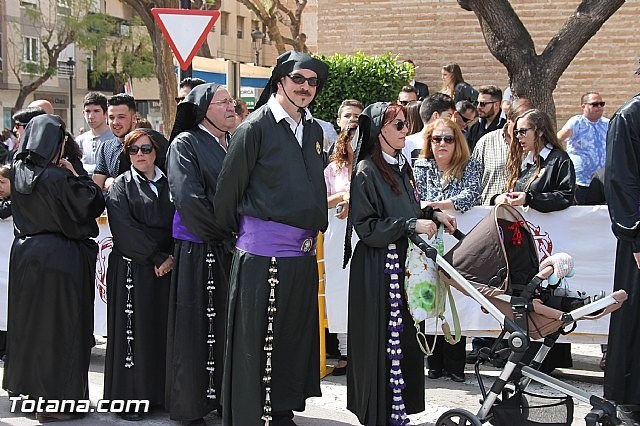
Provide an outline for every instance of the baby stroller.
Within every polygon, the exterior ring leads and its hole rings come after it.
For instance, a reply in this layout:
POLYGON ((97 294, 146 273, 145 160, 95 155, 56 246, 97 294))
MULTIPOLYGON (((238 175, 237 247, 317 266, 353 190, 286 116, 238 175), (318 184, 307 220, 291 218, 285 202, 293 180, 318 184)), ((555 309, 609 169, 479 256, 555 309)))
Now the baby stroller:
POLYGON ((438 266, 443 280, 479 303, 483 309, 500 323, 502 331, 493 347, 480 351, 475 370, 482 394, 481 408, 476 415, 462 409, 454 409, 444 412, 435 425, 451 426, 456 425, 474 426, 489 422, 495 425, 548 425, 571 424, 573 417, 573 397, 591 405, 592 409, 585 418, 587 426, 602 424, 622 424, 616 414, 616 406, 612 403, 540 372, 540 365, 559 336, 567 330, 572 331, 578 320, 599 318, 619 308, 627 298, 627 294, 621 290, 596 300, 586 297, 565 297, 556 295, 553 286, 546 281, 555 272, 551 265, 541 271, 532 233, 527 223, 517 210, 507 205, 498 205, 465 236, 458 230, 454 236, 461 240, 443 257, 416 234, 410 237, 438 266), (505 366, 487 393, 479 371, 479 367, 483 361, 505 366), (532 380, 550 387, 562 393, 565 397, 551 397, 531 394, 525 390, 532 380), (543 344, 528 366, 522 360, 532 340, 543 339, 543 344), (503 338, 507 339, 507 348, 497 349, 503 338))

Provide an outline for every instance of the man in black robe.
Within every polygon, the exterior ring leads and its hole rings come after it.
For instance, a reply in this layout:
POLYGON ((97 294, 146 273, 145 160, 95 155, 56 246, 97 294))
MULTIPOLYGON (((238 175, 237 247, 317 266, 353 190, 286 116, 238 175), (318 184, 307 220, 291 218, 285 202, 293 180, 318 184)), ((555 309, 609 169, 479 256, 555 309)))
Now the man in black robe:
POLYGON ((170 291, 168 329, 166 398, 165 404, 171 418, 187 424, 204 424, 203 417, 213 410, 220 408, 225 312, 229 271, 231 263, 231 252, 223 243, 224 234, 216 231, 213 219, 214 211, 214 196, 219 173, 227 150, 230 130, 235 124, 234 99, 220 85, 211 83, 196 86, 178 106, 167 159, 167 169, 170 192, 176 208, 173 224, 173 236, 175 240, 174 265, 170 291))
POLYGON ((307 108, 328 77, 328 68, 326 64, 304 53, 290 51, 281 55, 256 110, 236 130, 221 172, 215 199, 215 215, 222 228, 238 233, 229 291, 228 321, 223 384, 224 425, 253 426, 269 421, 274 425, 293 425, 293 411, 304 411, 306 397, 320 396, 317 289, 318 283, 315 243, 318 232, 326 229, 328 220, 326 190, 323 174, 323 132, 307 108))
MULTIPOLYGON (((4 371, 3 388, 11 393, 28 395, 35 400, 41 397, 48 400, 79 400, 88 398, 88 373, 93 336, 94 291, 97 245, 91 238, 98 235, 97 218, 104 209, 105 204, 101 189, 88 176, 78 176, 69 162, 61 158, 66 138, 64 124, 58 116, 41 115, 31 120, 24 131, 12 172, 11 195, 15 237, 11 251, 9 278, 9 294, 7 360, 4 371)), ((37 412, 38 421, 67 420, 73 417, 72 413, 37 412)))
POLYGON ((604 386, 604 397, 624 406, 624 412, 640 423, 640 371, 637 367, 636 361, 640 350, 640 329, 637 325, 640 308, 640 214, 640 116, 640 93, 619 109, 611 119, 607 136, 607 149, 605 173, 605 194, 608 202, 613 231, 618 241, 617 246, 614 285, 614 290, 624 289, 630 297, 622 307, 611 315, 604 386))

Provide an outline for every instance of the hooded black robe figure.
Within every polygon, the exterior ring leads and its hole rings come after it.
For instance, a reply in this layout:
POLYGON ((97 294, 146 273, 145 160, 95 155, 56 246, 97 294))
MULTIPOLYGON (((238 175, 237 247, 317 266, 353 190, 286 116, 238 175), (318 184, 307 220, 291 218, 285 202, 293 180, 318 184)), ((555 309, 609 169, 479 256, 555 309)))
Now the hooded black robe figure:
MULTIPOLYGON (((101 214, 105 205, 101 189, 87 176, 75 176, 70 170, 57 166, 65 137, 64 124, 58 116, 42 115, 32 119, 27 126, 12 171, 12 208, 15 238, 11 250, 9 279, 8 338, 8 361, 5 365, 3 388, 11 392, 52 400, 70 399, 75 400, 88 398, 88 372, 93 335, 94 293, 97 244, 90 238, 98 236, 98 226, 95 219, 101 214)), ((56 413, 38 413, 38 419, 42 421, 69 417, 56 413)))
POLYGON ((216 92, 223 89, 218 84, 203 84, 194 88, 178 106, 177 114, 167 158, 167 172, 170 191, 176 210, 173 222, 173 236, 175 240, 174 265, 170 290, 167 353, 167 375, 165 405, 172 419, 185 422, 194 421, 198 422, 211 411, 220 407, 226 304, 229 270, 231 266, 231 252, 213 223, 214 205, 213 201, 218 177, 226 153, 216 137, 197 125, 205 118, 210 104, 216 92))
POLYGON ((438 218, 449 227, 455 223, 451 217, 428 207, 421 211, 416 194, 412 172, 406 159, 399 150, 404 146, 405 125, 401 126, 403 106, 376 103, 367 107, 360 116, 357 139, 358 143, 354 153, 354 173, 351 185, 350 205, 345 242, 345 263, 351 255, 351 223, 360 238, 351 257, 349 285, 348 334, 349 362, 347 368, 347 407, 364 425, 403 425, 407 420, 406 415, 423 411, 425 406, 424 377, 424 355, 417 342, 406 300, 404 285, 404 270, 409 234, 415 231, 433 235, 438 227, 430 219, 438 218), (390 115, 396 114, 392 121, 386 121, 385 115, 391 107, 390 115), (405 303, 391 302, 390 293, 405 303), (383 149, 379 137, 388 145, 383 149), (390 127, 385 138, 385 125, 390 127), (396 155, 386 153, 385 148, 396 155))
MULTIPOLYGON (((154 147, 150 154, 126 154, 126 160, 120 164, 129 164, 129 169, 114 180, 106 199, 110 227, 113 238, 113 248, 109 258, 107 273, 108 340, 105 360, 104 389, 104 399, 149 400, 151 406, 164 406, 168 302, 171 273, 157 276, 155 268, 163 267, 173 252, 172 225, 175 208, 170 200, 167 179, 163 171, 169 142, 160 134, 150 129, 136 129, 125 137, 125 148, 147 136, 154 147), (149 165, 155 168, 155 179, 151 180, 141 171, 130 165, 130 156, 142 156, 142 160, 151 159, 155 154, 155 161, 149 165)), ((143 413, 122 413, 122 417, 129 420, 140 420, 143 413)))
POLYGON ((267 422, 271 424, 293 424, 293 411, 304 411, 306 397, 320 396, 318 314, 317 298, 318 276, 315 249, 316 235, 327 228, 327 200, 323 171, 322 128, 312 119, 307 106, 327 79, 328 69, 326 64, 304 53, 289 51, 279 57, 261 103, 267 102, 251 114, 235 131, 220 176, 215 199, 216 217, 222 228, 238 233, 230 283, 223 391, 223 424, 238 426, 253 426, 267 422))
POLYGON ((629 409, 635 412, 635 420, 640 422, 640 371, 637 367, 637 361, 640 350, 640 329, 637 324, 640 313, 640 270, 634 255, 640 252, 640 93, 619 109, 611 119, 607 136, 607 149, 605 173, 605 192, 612 224, 612 229, 618 241, 617 246, 614 285, 614 290, 624 289, 630 296, 620 309, 612 313, 610 323, 604 385, 604 397, 623 405, 635 405, 629 409))

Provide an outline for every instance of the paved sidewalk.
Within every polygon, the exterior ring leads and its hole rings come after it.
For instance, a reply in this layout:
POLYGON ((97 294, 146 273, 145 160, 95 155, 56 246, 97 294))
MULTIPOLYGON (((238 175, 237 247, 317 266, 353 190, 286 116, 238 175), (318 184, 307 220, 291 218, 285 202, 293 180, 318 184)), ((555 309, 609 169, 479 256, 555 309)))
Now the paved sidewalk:
MULTIPOLYGON (((444 378, 436 380, 426 379, 426 410, 422 413, 410 416, 412 425, 433 425, 441 414, 450 408, 463 408, 475 414, 479 407, 480 390, 473 374, 472 365, 467 365, 467 380, 463 383, 456 383, 444 378)), ((359 425, 357 418, 346 410, 346 378, 329 376, 322 381, 322 397, 310 398, 307 402, 307 410, 296 415, 295 420, 299 426, 326 426, 359 425)), ((602 395, 602 386, 603 374, 597 366, 601 356, 599 345, 587 345, 573 344, 574 369, 559 369, 552 375, 592 394, 602 395)), ((92 356, 90 371, 90 396, 93 403, 100 399, 102 392, 104 359, 106 344, 104 340, 99 340, 92 356)), ((0 391, 0 425, 34 425, 39 424, 33 416, 10 413, 10 403, 6 392, 0 391)), ((91 426, 96 425, 134 425, 113 414, 101 414, 93 413, 82 419, 69 422, 58 422, 57 425, 91 426)), ((155 412, 138 425, 175 425, 179 423, 169 420, 166 412, 155 412)), ((574 424, 583 424, 585 416, 590 409, 586 404, 575 401, 574 424)), ((486 380, 484 385, 489 386, 498 373, 496 369, 485 367, 482 373, 486 380)), ((205 419, 210 426, 223 424, 220 418, 213 414, 205 419)), ((549 394, 549 389, 536 384, 529 388, 535 392, 549 394)))

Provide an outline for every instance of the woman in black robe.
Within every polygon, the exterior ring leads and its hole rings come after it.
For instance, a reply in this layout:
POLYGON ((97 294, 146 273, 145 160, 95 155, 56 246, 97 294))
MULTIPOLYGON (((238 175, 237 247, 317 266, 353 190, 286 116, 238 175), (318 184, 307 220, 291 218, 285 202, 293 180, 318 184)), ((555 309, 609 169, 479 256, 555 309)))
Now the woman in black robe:
MULTIPOLYGON (((61 158, 65 141, 65 125, 58 116, 42 115, 32 119, 25 129, 12 172, 11 195, 15 237, 10 256, 7 361, 4 372, 3 388, 12 393, 28 395, 32 398, 79 400, 88 398, 88 372, 93 336, 94 290, 97 244, 90 238, 98 236, 97 218, 104 209, 104 200, 101 189, 88 177, 77 175, 68 161, 61 158)), ((44 421, 74 418, 74 413, 37 412, 37 420, 44 421)))
MULTIPOLYGON (((401 153, 407 131, 403 106, 395 104, 377 103, 366 108, 359 119, 358 144, 355 155, 358 162, 351 186, 351 209, 349 219, 360 238, 351 259, 348 330, 349 363, 347 369, 347 408, 356 414, 360 422, 367 425, 404 425, 407 414, 424 411, 424 354, 420 349, 412 329, 388 324, 399 313, 388 302, 388 293, 397 291, 405 301, 398 310, 405 324, 411 324, 411 317, 406 305, 404 286, 404 275, 401 270, 392 275, 384 269, 389 256, 397 251, 399 268, 404 268, 409 235, 414 232, 432 237, 438 229, 434 219, 446 225, 448 233, 455 230, 455 219, 429 207, 422 210, 416 196, 412 171, 406 159, 401 153), (396 345, 401 348, 403 356, 399 361, 387 358, 388 345, 396 345), (404 389, 390 384, 391 377, 404 381, 404 389)), ((351 224, 348 222, 345 243, 345 253, 347 260, 351 254, 351 224)))
MULTIPOLYGON (((149 400, 151 406, 163 405, 164 399, 167 323, 169 290, 173 260, 171 231, 174 209, 170 200, 167 179, 163 170, 169 142, 160 134, 150 129, 137 129, 126 136, 123 147, 130 165, 128 170, 116 178, 107 196, 107 207, 109 223, 113 238, 113 248, 109 258, 107 277, 108 338, 105 365, 104 399, 136 399, 149 400)), ((143 413, 131 411, 120 415, 126 420, 141 420, 143 413)))

